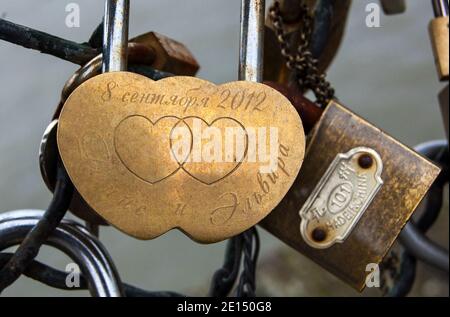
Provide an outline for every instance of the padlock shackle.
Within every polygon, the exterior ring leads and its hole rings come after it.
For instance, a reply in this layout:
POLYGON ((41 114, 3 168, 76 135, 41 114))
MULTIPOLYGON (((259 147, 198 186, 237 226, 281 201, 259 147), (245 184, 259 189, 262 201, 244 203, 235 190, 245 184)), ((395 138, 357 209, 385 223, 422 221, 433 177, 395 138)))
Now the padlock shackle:
POLYGON ((433 12, 434 10, 435 17, 445 17, 449 16, 449 4, 448 0, 432 0, 433 12))
POLYGON ((241 5, 240 31, 239 66, 239 80, 251 81, 256 82, 261 82, 263 77, 263 56, 264 34, 265 4, 265 0, 242 0, 241 5))
POLYGON ((103 55, 104 55, 102 68, 102 72, 123 71, 127 69, 127 60, 128 56, 127 52, 129 21, 129 7, 130 5, 129 0, 106 0, 105 5, 104 27, 103 40, 103 55))
MULTIPOLYGON (((61 251, 71 258, 76 264, 80 266, 81 271, 88 282, 89 290, 92 296, 99 297, 120 297, 124 295, 121 279, 114 264, 105 248, 97 238, 87 231, 85 227, 75 221, 67 219, 63 219, 44 243, 61 251)), ((28 234, 44 216, 44 211, 36 210, 17 210, 13 211, 0 213, 0 251, 4 251, 5 249, 16 245, 25 239, 28 234)))

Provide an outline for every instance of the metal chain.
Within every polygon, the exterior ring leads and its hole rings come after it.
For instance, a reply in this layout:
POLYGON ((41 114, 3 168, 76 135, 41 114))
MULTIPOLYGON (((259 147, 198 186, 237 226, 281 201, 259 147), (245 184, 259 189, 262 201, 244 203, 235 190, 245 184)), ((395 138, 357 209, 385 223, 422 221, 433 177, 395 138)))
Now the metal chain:
POLYGON ((312 90, 316 98, 316 103, 324 108, 334 96, 335 91, 326 79, 326 74, 318 71, 318 60, 314 58, 309 47, 313 26, 314 19, 309 13, 307 4, 300 4, 300 19, 302 22, 302 31, 300 35, 300 40, 296 52, 293 54, 285 32, 284 24, 279 2, 275 1, 269 10, 269 17, 274 27, 281 50, 281 54, 286 60, 286 65, 288 69, 295 71, 296 79, 298 84, 301 89, 308 89, 312 90))
POLYGON ((242 233, 241 235, 244 241, 243 252, 244 256, 243 265, 243 271, 239 280, 236 295, 238 297, 255 297, 256 285, 256 266, 257 260, 259 253, 259 245, 260 243, 258 234, 256 228, 252 226, 252 228, 242 233))

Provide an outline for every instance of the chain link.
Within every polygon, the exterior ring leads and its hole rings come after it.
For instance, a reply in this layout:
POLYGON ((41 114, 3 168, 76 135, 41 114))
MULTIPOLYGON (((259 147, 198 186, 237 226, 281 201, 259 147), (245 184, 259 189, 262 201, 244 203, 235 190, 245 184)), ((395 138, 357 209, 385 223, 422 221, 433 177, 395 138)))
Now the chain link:
POLYGON ((307 4, 300 4, 300 19, 302 22, 302 31, 300 35, 299 44, 295 53, 292 52, 286 34, 282 14, 280 9, 280 5, 278 1, 274 1, 273 5, 269 8, 269 17, 275 30, 278 42, 280 46, 282 56, 286 59, 286 65, 288 69, 295 71, 296 81, 301 89, 308 89, 312 90, 316 98, 316 103, 324 108, 334 96, 334 90, 326 79, 326 75, 318 71, 318 60, 314 58, 309 48, 311 35, 312 36, 314 19, 309 13, 307 4))

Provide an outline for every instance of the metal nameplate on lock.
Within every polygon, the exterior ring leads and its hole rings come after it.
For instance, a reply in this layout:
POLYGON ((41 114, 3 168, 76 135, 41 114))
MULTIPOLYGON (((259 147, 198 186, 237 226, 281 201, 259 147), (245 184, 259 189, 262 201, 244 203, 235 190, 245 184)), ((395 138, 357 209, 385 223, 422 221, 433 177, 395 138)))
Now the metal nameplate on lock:
POLYGON ((383 183, 381 176, 383 166, 382 161, 378 153, 370 148, 360 147, 353 149, 346 153, 337 155, 299 212, 301 219, 300 231, 306 243, 312 247, 321 249, 329 247, 335 243, 342 243, 350 233, 369 205, 383 183))
POLYGON ((154 238, 174 228, 179 228, 194 240, 205 243, 216 242, 238 234, 259 222, 280 202, 295 180, 303 160, 305 140, 301 119, 289 100, 276 90, 260 83, 240 81, 218 85, 193 77, 170 77, 157 81, 129 72, 113 72, 99 75, 80 85, 70 96, 64 106, 58 124, 57 141, 62 160, 75 187, 88 204, 104 219, 125 233, 141 239, 154 238))
POLYGON ((379 264, 441 170, 432 163, 333 100, 327 107, 316 125, 308 137, 305 158, 300 172, 294 184, 278 206, 260 223, 264 228, 289 245, 313 260, 358 290, 362 290, 365 285, 367 265, 372 263, 379 264), (316 211, 319 216, 303 234, 300 229, 308 219, 305 215, 307 209, 314 206, 319 207, 327 206, 325 211, 316 211), (367 169, 367 177, 372 179, 359 190, 354 190, 360 169, 367 169), (326 223, 313 233, 314 224, 326 223), (340 179, 339 173, 348 177, 350 182, 346 184, 345 177, 340 179), (349 205, 356 202, 361 208, 353 208, 349 205), (344 168, 343 162, 353 161, 344 168), (365 198, 357 201, 358 194, 365 198), (351 195, 342 195, 351 191, 351 195))

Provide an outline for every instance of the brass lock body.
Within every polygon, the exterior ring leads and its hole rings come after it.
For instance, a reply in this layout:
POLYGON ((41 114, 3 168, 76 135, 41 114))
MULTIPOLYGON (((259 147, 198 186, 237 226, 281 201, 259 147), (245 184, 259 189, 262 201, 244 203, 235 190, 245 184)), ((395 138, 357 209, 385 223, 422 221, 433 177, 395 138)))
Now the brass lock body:
POLYGON ((96 76, 83 83, 69 96, 60 115, 57 133, 57 143, 62 161, 75 187, 84 199, 100 216, 123 232, 139 239, 152 239, 174 228, 178 228, 194 240, 203 243, 217 242, 236 235, 255 225, 271 211, 283 198, 296 178, 304 156, 304 134, 301 119, 289 100, 276 90, 260 83, 239 81, 218 85, 193 77, 176 76, 154 81, 143 76, 127 72, 111 72, 96 76))
POLYGON ((372 263, 379 264, 387 252, 441 170, 430 162, 335 101, 331 101, 322 116, 308 137, 305 159, 299 174, 290 190, 279 205, 260 223, 263 227, 287 244, 313 260, 358 290, 362 290, 365 286, 366 266, 372 263))
POLYGON ((433 52, 435 57, 435 62, 438 73, 439 79, 442 81, 449 80, 449 17, 447 16, 445 17, 438 17, 432 20, 429 25, 429 30, 433 52))

